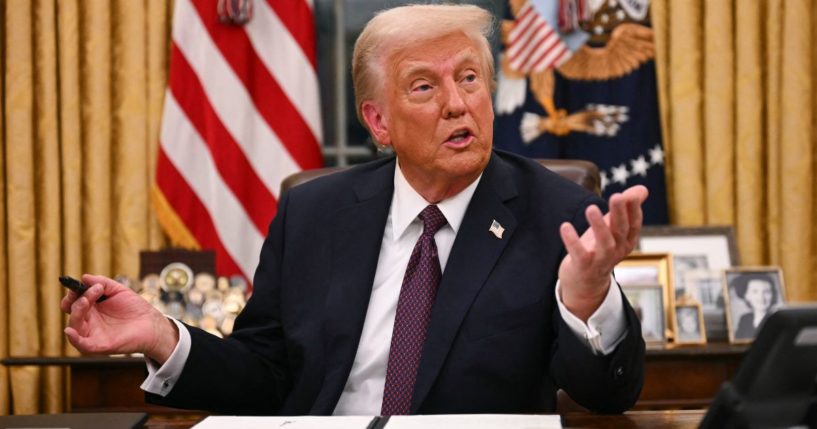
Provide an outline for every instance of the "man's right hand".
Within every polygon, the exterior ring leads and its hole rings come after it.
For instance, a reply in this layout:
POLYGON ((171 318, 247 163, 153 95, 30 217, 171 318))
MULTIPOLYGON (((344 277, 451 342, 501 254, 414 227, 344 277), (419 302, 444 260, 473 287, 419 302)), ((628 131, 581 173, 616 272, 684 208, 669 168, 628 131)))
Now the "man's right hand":
POLYGON ((81 296, 70 290, 61 301, 61 310, 69 315, 68 325, 64 331, 70 342, 82 353, 105 354, 141 353, 161 365, 170 357, 178 342, 179 335, 175 324, 151 305, 130 289, 105 276, 82 275, 82 282, 91 287, 81 296), (100 303, 96 302, 104 293, 108 298, 100 303))

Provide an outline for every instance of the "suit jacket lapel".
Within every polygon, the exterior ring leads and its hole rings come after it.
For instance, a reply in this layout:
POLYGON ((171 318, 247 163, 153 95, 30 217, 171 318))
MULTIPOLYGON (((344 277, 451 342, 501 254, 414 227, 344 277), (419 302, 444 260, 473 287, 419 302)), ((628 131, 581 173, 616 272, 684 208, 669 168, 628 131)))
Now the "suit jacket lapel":
POLYGON ((443 364, 466 313, 516 229, 517 219, 504 203, 517 195, 516 188, 507 165, 494 154, 472 198, 454 243, 437 295, 433 309, 427 337, 419 368, 412 402, 411 413, 416 413, 429 391, 443 364), (506 229, 501 239, 489 231, 494 219, 506 229))
POLYGON ((394 161, 379 168, 369 175, 363 175, 364 179, 355 188, 357 203, 338 209, 332 229, 332 263, 329 290, 327 294, 323 332, 325 356, 325 376, 322 388, 312 408, 313 414, 331 414, 347 380, 354 360, 370 297, 384 230, 393 193, 394 161))

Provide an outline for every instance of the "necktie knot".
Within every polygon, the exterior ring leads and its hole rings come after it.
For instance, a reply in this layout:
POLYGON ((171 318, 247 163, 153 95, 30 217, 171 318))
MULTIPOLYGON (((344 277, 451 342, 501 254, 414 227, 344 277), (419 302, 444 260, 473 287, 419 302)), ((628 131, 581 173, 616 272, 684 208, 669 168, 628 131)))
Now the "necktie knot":
POLYGON ((423 235, 429 235, 433 236, 439 229, 447 223, 446 218, 436 205, 429 205, 418 215, 419 219, 424 223, 423 235))

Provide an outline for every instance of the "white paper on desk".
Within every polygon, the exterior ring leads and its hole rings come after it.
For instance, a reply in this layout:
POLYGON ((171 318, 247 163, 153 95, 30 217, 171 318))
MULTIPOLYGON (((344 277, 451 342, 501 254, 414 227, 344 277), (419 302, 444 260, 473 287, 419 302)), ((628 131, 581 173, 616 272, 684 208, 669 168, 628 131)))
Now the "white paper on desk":
POLYGON ((194 429, 231 429, 235 428, 248 429, 270 429, 274 428, 291 429, 318 428, 335 429, 366 429, 372 420, 372 416, 306 416, 276 417, 218 416, 211 416, 194 426, 194 429))
POLYGON ((413 429, 417 428, 430 429, 532 429, 562 429, 561 419, 559 415, 529 415, 489 414, 482 415, 474 414, 466 415, 427 415, 405 416, 391 416, 385 426, 386 429, 413 429))

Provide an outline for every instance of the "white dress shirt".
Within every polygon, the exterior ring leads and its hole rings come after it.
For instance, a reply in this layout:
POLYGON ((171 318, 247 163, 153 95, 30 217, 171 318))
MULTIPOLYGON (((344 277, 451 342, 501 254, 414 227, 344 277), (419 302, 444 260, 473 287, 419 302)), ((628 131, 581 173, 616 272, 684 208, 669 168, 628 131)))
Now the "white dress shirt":
MULTIPOLYGON (((406 267, 414 246, 422 231, 422 223, 416 216, 429 204, 409 185, 398 165, 395 169, 393 197, 384 232, 371 295, 354 362, 342 394, 334 410, 333 415, 380 415, 389 352, 398 299, 406 267)), ((606 298, 586 324, 569 312, 561 301, 558 281, 556 290, 560 312, 567 325, 597 353, 608 354, 625 337, 626 329, 622 299, 617 287, 610 287, 606 298)), ((147 358, 148 376, 141 387, 145 391, 163 396, 169 393, 181 373, 190 350, 190 334, 182 324, 174 320, 179 327, 180 337, 178 345, 165 364, 159 367, 147 358)), ((443 273, 449 255, 466 210, 482 176, 458 194, 437 204, 448 223, 434 235, 443 273)))

